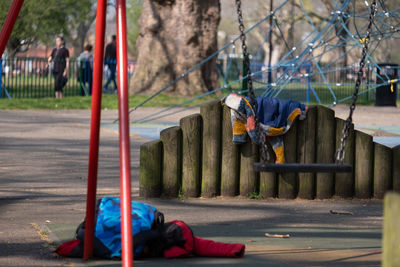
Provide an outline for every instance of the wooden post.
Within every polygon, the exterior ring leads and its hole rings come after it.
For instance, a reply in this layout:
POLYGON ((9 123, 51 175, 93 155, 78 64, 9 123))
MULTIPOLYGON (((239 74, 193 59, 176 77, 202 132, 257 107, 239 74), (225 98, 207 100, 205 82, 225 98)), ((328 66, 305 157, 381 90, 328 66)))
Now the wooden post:
MULTIPOLYGON (((317 118, 316 149, 316 159, 317 163, 334 163, 335 145, 335 126, 334 111, 330 109, 323 106, 317 106, 317 118)), ((323 199, 332 197, 334 190, 334 177, 333 173, 317 173, 316 176, 316 198, 323 199)))
MULTIPOLYGON (((354 167, 353 171, 349 173, 335 173, 335 195, 344 198, 349 198, 353 197, 354 191, 354 167)), ((355 144, 354 135, 354 126, 353 123, 350 127, 344 150, 345 153, 344 162, 342 163, 354 165, 355 144)), ((345 121, 339 118, 336 118, 336 152, 340 145, 342 135, 342 131, 345 123, 345 121)))
POLYGON ((139 191, 139 195, 146 198, 159 197, 161 194, 161 186, 162 164, 162 154, 163 146, 160 140, 148 142, 140 146, 140 160, 139 191))
MULTIPOLYGON (((308 108, 306 118, 305 120, 299 120, 297 132, 298 132, 297 147, 297 159, 299 163, 315 163, 316 143, 316 134, 317 112, 317 106, 313 106, 308 108)), ((299 188, 298 197, 304 199, 313 199, 315 196, 315 174, 311 173, 299 173, 298 176, 299 188)))
MULTIPOLYGON (((277 175, 279 176, 278 194, 279 198, 293 199, 297 197, 297 173, 285 173, 277 175)), ((298 118, 296 118, 292 125, 287 133, 283 135, 284 145, 285 163, 296 163, 297 157, 297 141, 296 143, 297 135, 297 128, 298 118)))
POLYGON ((392 163, 393 169, 393 190, 397 192, 400 192, 400 145, 399 145, 393 148, 393 165, 392 163))
POLYGON ((234 144, 233 143, 233 139, 231 117, 230 109, 224 105, 223 109, 222 128, 222 146, 221 181, 221 196, 236 196, 239 192, 240 163, 239 160, 240 156, 239 151, 239 146, 234 144))
POLYGON ((260 195, 264 198, 273 198, 277 197, 277 189, 278 185, 277 178, 278 178, 276 173, 270 172, 260 172, 260 195))
MULTIPOLYGON (((260 192, 260 196, 264 198, 274 198, 278 197, 278 177, 277 173, 273 172, 259 172, 260 180, 259 190, 260 192)), ((273 151, 272 150, 272 146, 269 146, 267 149, 270 154, 270 159, 266 162, 275 164, 274 158, 276 158, 272 156, 273 151)), ((259 160, 261 163, 261 155, 259 155, 259 160)), ((259 148, 259 154, 260 152, 260 145, 259 148)))
POLYGON ((258 174, 254 170, 253 164, 258 161, 258 147, 249 140, 248 142, 240 146, 240 157, 241 155, 240 162, 240 195, 247 197, 253 193, 258 193, 257 187, 258 183, 258 174))
POLYGON ((202 174, 201 195, 205 197, 214 197, 220 193, 221 160, 221 125, 222 121, 221 112, 221 101, 212 101, 201 106, 200 111, 203 120, 202 149, 202 174))
POLYGON ((355 150, 356 148, 355 157, 355 163, 354 167, 355 175, 355 196, 358 198, 369 198, 372 196, 373 188, 373 165, 374 151, 373 138, 369 135, 360 131, 356 130, 355 133, 355 150))
POLYGON ((385 193, 392 188, 392 150, 388 147, 374 142, 374 197, 379 199, 383 199, 385 193))
POLYGON ((163 160, 162 183, 162 195, 169 197, 178 197, 179 191, 181 187, 182 162, 182 131, 180 127, 176 126, 162 130, 160 134, 160 138, 163 144, 163 160))
POLYGON ((391 267, 400 266, 400 230, 399 226, 400 216, 400 194, 396 193, 389 193, 385 195, 384 205, 383 240, 383 246, 382 267, 391 267))
POLYGON ((180 120, 180 124, 182 131, 182 192, 185 197, 198 197, 200 194, 201 171, 202 149, 201 141, 202 143, 202 118, 200 114, 194 114, 189 116, 185 117, 180 120))

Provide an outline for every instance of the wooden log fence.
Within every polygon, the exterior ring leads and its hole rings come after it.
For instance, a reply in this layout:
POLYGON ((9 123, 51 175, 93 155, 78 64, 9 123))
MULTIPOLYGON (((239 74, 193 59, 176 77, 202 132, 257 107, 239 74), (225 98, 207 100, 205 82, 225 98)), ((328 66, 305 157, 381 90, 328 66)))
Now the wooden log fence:
POLYGON ((203 197, 213 197, 220 194, 221 158, 221 125, 222 121, 221 116, 221 105, 210 102, 201 106, 200 113, 203 122, 202 143, 202 168, 201 191, 203 197))
MULTIPOLYGON (((297 156, 297 161, 300 163, 312 163, 315 161, 316 153, 316 129, 317 111, 317 107, 313 106, 315 107, 311 107, 307 110, 306 119, 298 122, 297 156)), ((299 173, 298 176, 299 185, 298 192, 298 197, 304 199, 313 199, 315 196, 315 173, 299 173)))
MULTIPOLYGON (((278 198, 293 199, 297 197, 297 173, 285 173, 283 174, 279 174, 278 177, 279 182, 278 187, 278 198)), ((284 146, 285 162, 290 163, 296 163, 297 159, 297 125, 298 119, 296 119, 292 125, 287 133, 283 137, 284 142, 284 146)))
POLYGON ((180 127, 175 126, 165 129, 160 132, 160 139, 163 145, 163 151, 162 180, 162 194, 166 196, 173 197, 178 197, 182 182, 182 131, 180 127))
POLYGON ((221 159, 221 195, 231 197, 238 195, 239 191, 240 168, 240 161, 239 146, 234 144, 232 141, 233 135, 232 131, 231 116, 230 109, 224 105, 223 110, 222 118, 221 159))
MULTIPOLYGON (((160 140, 146 143, 141 146, 140 157, 140 181, 139 195, 145 197, 196 197, 235 196, 265 198, 280 198, 325 199, 333 197, 366 199, 371 198, 383 199, 385 193, 392 190, 400 192, 400 146, 392 148, 373 142, 372 137, 351 127, 345 150, 345 163, 353 165, 353 173, 290 173, 282 174, 266 172, 256 173, 253 169, 253 163, 259 161, 259 148, 249 140, 245 145, 235 145, 232 141, 232 127, 229 108, 221 106, 221 102, 213 101, 202 106, 200 113, 181 118, 180 125, 163 130, 160 135, 160 140)), ((305 120, 296 120, 284 137, 286 163, 335 163, 334 155, 339 144, 344 121, 334 117, 334 110, 321 106, 310 106, 305 120)))
POLYGON ((183 196, 188 197, 196 197, 200 196, 201 186, 202 141, 202 118, 200 114, 195 114, 181 119, 180 124, 182 131, 182 190, 183 196))
POLYGON ((374 157, 374 145, 372 136, 357 130, 355 132, 355 138, 356 140, 355 145, 356 149, 355 154, 355 164, 354 168, 355 174, 355 197, 363 199, 371 197, 373 191, 374 167, 373 161, 374 157))
POLYGON ((384 199, 384 211, 383 234, 383 239, 382 243, 383 247, 382 264, 381 266, 385 267, 389 267, 400 266, 400 254, 398 253, 400 249, 400 228, 398 227, 398 223, 400 219, 400 194, 391 192, 387 194, 384 199))
MULTIPOLYGON (((351 198, 354 194, 354 169, 353 167, 353 171, 349 173, 335 173, 335 195, 339 197, 346 198, 351 198)), ((345 155, 343 163, 350 164, 354 166, 355 148, 354 125, 352 124, 349 130, 348 136, 346 140, 345 149, 344 148, 345 155)), ((335 152, 340 146, 342 132, 345 122, 345 121, 339 118, 336 118, 336 143, 335 152)))
MULTIPOLYGON (((334 163, 335 143, 335 122, 334 111, 328 108, 321 106, 317 106, 316 148, 316 159, 315 159, 317 163, 334 163)), ((334 173, 316 173, 316 198, 320 199, 331 198, 334 192, 334 173)))

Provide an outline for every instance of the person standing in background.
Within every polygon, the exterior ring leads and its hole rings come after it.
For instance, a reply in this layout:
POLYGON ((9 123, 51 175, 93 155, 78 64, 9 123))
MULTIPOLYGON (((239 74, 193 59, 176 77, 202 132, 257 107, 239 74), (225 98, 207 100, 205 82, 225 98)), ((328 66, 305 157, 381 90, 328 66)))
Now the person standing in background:
POLYGON ((110 72, 110 75, 109 75, 103 90, 106 94, 107 93, 110 82, 114 82, 114 90, 115 94, 117 92, 116 73, 116 67, 117 63, 116 58, 116 36, 114 35, 113 34, 111 42, 107 44, 105 51, 105 64, 108 68, 110 72))
POLYGON ((54 48, 48 60, 48 64, 52 61, 54 62, 53 70, 53 74, 55 79, 55 97, 59 99, 63 98, 63 88, 67 81, 67 77, 69 66, 69 52, 67 48, 65 48, 65 40, 61 35, 56 38, 56 48, 54 48))
POLYGON ((92 91, 93 71, 93 56, 91 52, 92 50, 92 45, 88 44, 84 46, 84 52, 81 53, 78 58, 79 74, 80 80, 81 96, 90 95, 92 95, 92 91), (86 85, 88 85, 88 89, 86 92, 86 85))

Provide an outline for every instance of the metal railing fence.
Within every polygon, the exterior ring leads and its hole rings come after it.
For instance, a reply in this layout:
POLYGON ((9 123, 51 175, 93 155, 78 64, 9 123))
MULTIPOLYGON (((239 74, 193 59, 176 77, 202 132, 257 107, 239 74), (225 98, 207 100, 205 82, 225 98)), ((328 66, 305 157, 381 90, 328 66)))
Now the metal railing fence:
MULTIPOLYGON (((48 58, 30 57, 28 58, 16 57, 14 58, 2 58, 0 62, 1 80, 0 84, 1 88, 0 93, 0 98, 35 98, 54 97, 54 80, 53 71, 55 62, 48 63, 48 58)), ((68 80, 63 90, 65 96, 84 96, 91 95, 91 91, 93 63, 92 61, 86 61, 71 57, 67 76, 68 80)), ((114 82, 107 84, 109 78, 116 78, 115 72, 116 62, 111 61, 104 64, 103 86, 109 85, 105 88, 103 87, 103 93, 107 93, 112 94, 116 92, 114 82), (112 69, 114 66, 114 74, 112 69)), ((128 68, 129 78, 133 75, 135 61, 128 61, 128 68)))

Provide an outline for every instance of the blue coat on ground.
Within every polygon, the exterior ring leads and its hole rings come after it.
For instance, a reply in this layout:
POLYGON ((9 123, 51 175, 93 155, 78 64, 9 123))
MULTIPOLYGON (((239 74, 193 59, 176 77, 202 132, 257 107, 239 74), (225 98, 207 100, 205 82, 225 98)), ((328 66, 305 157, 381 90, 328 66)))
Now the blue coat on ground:
MULTIPOLYGON (((115 197, 105 197, 101 199, 98 209, 95 235, 111 252, 110 258, 121 258, 121 216, 120 199, 115 197)), ((132 234, 133 236, 141 232, 152 228, 155 218, 156 208, 148 204, 134 201, 131 202, 132 216, 132 234)), ((140 254, 143 249, 143 245, 140 246, 135 249, 135 255, 140 254)))

